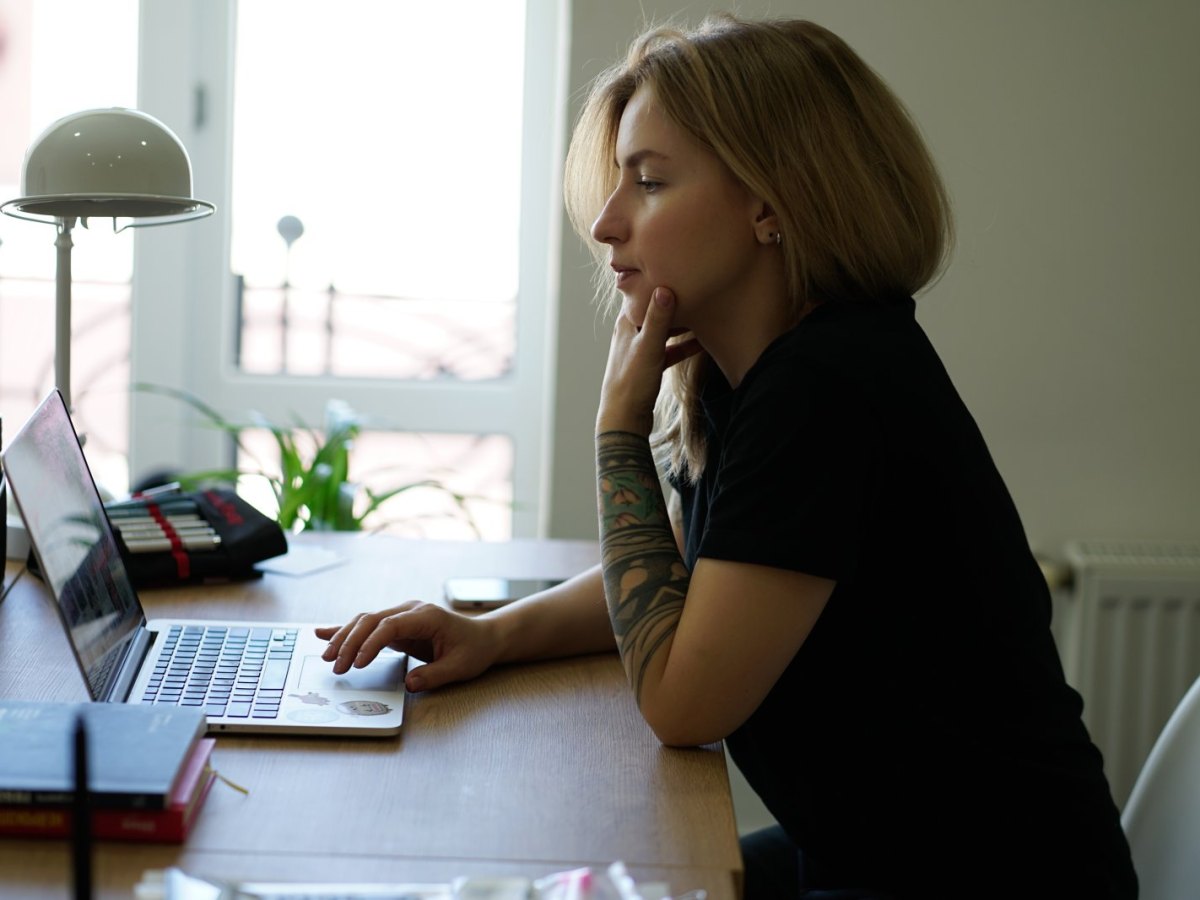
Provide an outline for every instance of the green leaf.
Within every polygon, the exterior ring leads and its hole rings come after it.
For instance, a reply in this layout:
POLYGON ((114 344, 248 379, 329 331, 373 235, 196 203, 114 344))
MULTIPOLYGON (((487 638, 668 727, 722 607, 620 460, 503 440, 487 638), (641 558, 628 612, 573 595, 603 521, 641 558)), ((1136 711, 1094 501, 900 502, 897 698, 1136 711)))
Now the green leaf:
MULTIPOLYGON (((454 503, 458 514, 478 539, 481 535, 469 508, 468 497, 453 491, 437 479, 423 479, 377 491, 350 479, 350 454, 365 422, 346 402, 331 398, 325 406, 323 435, 292 413, 290 425, 277 425, 258 412, 249 413, 250 424, 236 424, 191 393, 179 389, 139 382, 132 389, 171 397, 188 405, 202 417, 206 424, 231 435, 239 450, 259 467, 257 471, 234 468, 215 469, 179 475, 178 479, 188 491, 213 482, 237 485, 250 476, 266 478, 277 501, 277 521, 286 530, 319 530, 362 531, 365 518, 380 511, 381 506, 399 495, 421 487, 442 493, 454 503), (262 429, 271 433, 279 455, 279 478, 267 473, 269 467, 263 466, 242 438, 247 429, 262 429)), ((388 467, 370 473, 374 477, 399 467, 388 467)), ((405 520, 385 519, 380 528, 405 520)), ((423 515, 406 519, 433 518, 423 515)))

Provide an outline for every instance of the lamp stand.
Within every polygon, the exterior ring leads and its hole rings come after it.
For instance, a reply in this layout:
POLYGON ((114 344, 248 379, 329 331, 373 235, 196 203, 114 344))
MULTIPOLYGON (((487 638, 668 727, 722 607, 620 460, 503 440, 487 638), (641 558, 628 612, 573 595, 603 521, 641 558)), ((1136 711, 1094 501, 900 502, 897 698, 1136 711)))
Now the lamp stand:
POLYGON ((76 221, 75 217, 61 217, 56 220, 57 236, 55 243, 57 253, 56 274, 55 379, 67 409, 72 410, 70 353, 71 333, 71 282, 72 278, 71 255, 73 244, 71 233, 76 221))

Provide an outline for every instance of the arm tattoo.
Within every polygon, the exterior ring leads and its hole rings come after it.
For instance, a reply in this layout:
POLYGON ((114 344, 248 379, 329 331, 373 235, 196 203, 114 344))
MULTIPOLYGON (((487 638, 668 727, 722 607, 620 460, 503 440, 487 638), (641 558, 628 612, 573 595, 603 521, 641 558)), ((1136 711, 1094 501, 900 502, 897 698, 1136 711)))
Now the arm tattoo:
POLYGON ((597 436, 598 491, 603 578, 609 615, 625 669, 640 705, 645 676, 652 657, 676 631, 691 576, 678 552, 648 438, 625 432, 606 432, 597 436))

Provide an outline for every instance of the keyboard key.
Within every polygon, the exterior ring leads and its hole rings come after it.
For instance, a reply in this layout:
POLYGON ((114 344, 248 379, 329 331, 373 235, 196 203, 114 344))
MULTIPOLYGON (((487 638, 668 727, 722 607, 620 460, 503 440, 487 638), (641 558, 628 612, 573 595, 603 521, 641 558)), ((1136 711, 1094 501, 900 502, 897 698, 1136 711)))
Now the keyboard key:
POLYGON ((290 660, 269 660, 264 667, 260 684, 262 688, 269 688, 282 689, 285 685, 290 664, 290 660))

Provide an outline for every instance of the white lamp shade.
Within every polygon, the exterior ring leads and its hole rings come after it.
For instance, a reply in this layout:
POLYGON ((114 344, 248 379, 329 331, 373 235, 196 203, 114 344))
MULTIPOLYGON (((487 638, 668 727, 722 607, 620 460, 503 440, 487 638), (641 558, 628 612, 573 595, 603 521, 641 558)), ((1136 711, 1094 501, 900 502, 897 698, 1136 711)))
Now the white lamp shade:
POLYGON ((50 125, 27 150, 22 169, 22 198, 4 203, 2 211, 14 216, 41 221, 94 217, 131 219, 129 226, 163 224, 212 214, 214 205, 193 198, 190 160, 181 142, 167 126, 148 114, 133 109, 111 108, 84 111, 67 116, 50 125))

